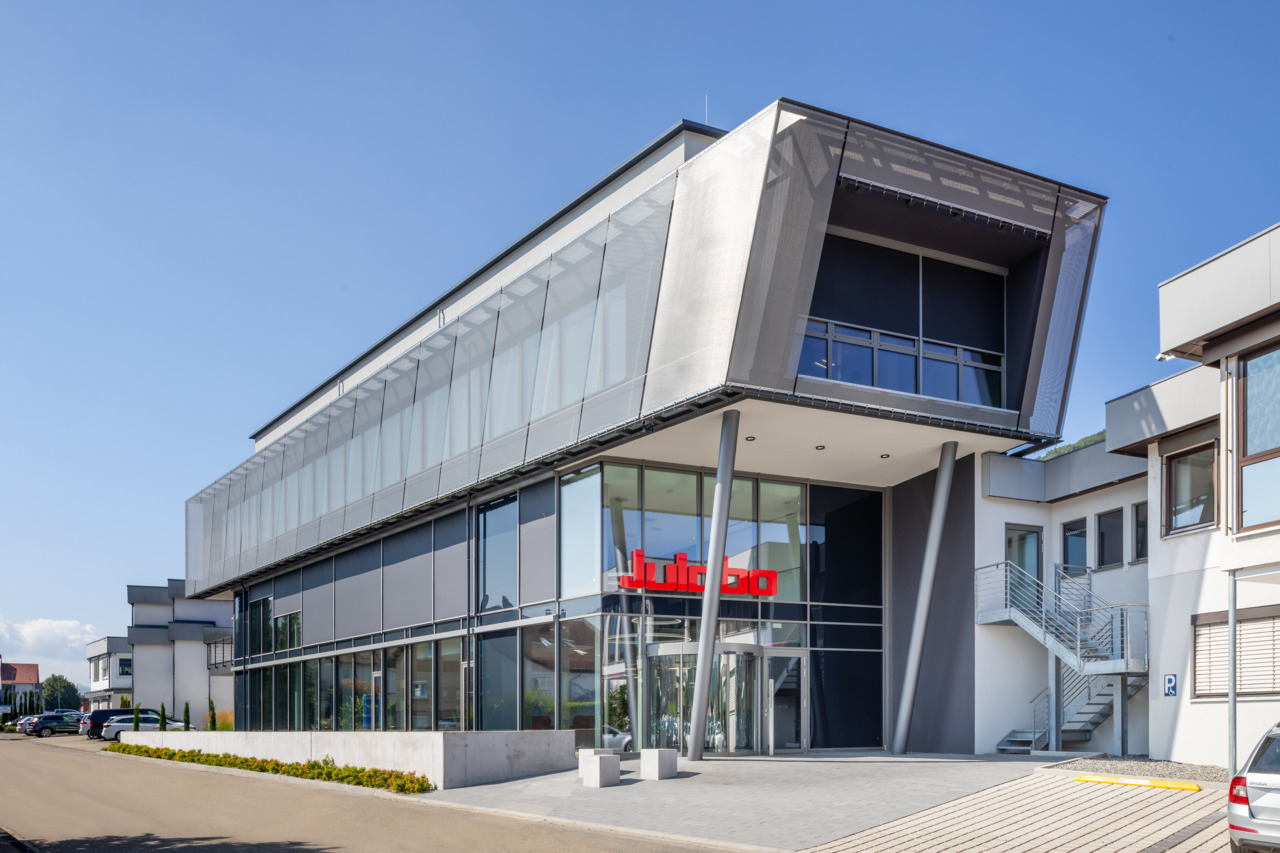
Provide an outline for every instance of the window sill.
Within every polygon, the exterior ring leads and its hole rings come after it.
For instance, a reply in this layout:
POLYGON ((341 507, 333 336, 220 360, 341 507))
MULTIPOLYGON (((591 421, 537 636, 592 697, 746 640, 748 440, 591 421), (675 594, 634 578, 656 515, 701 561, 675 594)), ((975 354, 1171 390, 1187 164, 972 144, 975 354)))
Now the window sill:
POLYGON ((1238 530, 1232 535, 1232 539, 1238 541, 1280 532, 1280 522, 1272 522, 1252 528, 1238 530))
POLYGON ((1163 534, 1159 537, 1163 540, 1172 539, 1193 534, 1216 530, 1219 526, 1217 522, 1213 522, 1192 527, 1183 528, 1163 534))
POLYGON ((1123 562, 1105 565, 1097 567, 1093 572, 1094 573, 1127 568, 1123 562))

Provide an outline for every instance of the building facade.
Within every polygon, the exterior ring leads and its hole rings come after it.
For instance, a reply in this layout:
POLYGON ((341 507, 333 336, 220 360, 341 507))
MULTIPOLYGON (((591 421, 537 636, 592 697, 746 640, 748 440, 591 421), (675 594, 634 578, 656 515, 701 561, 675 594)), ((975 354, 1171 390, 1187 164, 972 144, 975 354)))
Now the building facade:
POLYGON ((131 689, 134 705, 157 709, 163 704, 171 718, 180 719, 183 707, 189 703, 194 725, 207 715, 211 697, 217 709, 227 710, 233 705, 233 687, 228 671, 213 664, 206 635, 230 634, 232 607, 231 602, 187 598, 184 594, 185 583, 180 579, 172 579, 162 586, 128 585, 128 599, 132 609, 132 624, 128 629, 127 642, 132 651, 132 670, 131 689))
POLYGON ((90 680, 89 691, 83 697, 89 704, 89 710, 94 710, 124 707, 122 700, 131 700, 133 679, 133 649, 126 637, 105 637, 87 644, 86 654, 90 667, 90 680))
POLYGON ((187 501, 187 596, 233 602, 236 727, 253 730, 575 730, 579 746, 607 744, 622 731, 642 746, 700 746, 727 754, 858 747, 973 753, 979 713, 973 572, 983 455, 1039 446, 1058 439, 1105 198, 1044 178, 801 104, 780 100, 731 133, 683 122, 258 431, 254 456, 187 501), (695 712, 696 666, 704 638, 711 681, 705 717, 695 712), (704 612, 708 584, 721 600, 704 612))

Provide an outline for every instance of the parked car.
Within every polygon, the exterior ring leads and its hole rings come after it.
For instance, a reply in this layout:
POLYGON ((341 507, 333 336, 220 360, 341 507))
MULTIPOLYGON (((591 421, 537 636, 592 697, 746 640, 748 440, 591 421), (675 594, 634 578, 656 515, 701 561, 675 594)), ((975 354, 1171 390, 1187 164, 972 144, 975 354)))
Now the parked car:
MULTIPOLYGON (((132 709, 100 709, 92 711, 89 715, 90 723, 89 728, 83 733, 91 739, 100 737, 103 724, 111 718, 119 716, 127 716, 132 719, 132 709)), ((158 711, 146 708, 139 708, 139 713, 158 716, 158 711)))
POLYGON ((631 732, 623 732, 612 726, 606 725, 603 732, 602 744, 604 748, 612 749, 617 751, 629 753, 634 751, 634 742, 631 732))
POLYGON ((88 714, 82 714, 78 731, 79 735, 87 735, 90 724, 90 718, 88 714))
POLYGON ((1265 734, 1243 766, 1241 773, 1232 779, 1229 786, 1227 813, 1231 851, 1274 851, 1280 849, 1280 723, 1265 734))
MULTIPOLYGON (((105 740, 111 740, 118 741, 121 732, 133 731, 134 719, 132 713, 127 715, 112 717, 102 728, 101 737, 105 740)), ((139 715, 139 731, 158 731, 160 727, 160 717, 158 713, 151 712, 139 715)), ((182 722, 169 719, 166 727, 171 730, 182 730, 182 722)))
POLYGON ((31 715, 29 715, 16 719, 13 724, 20 733, 26 734, 28 725, 37 718, 31 715))
POLYGON ((39 716, 30 724, 26 733, 44 738, 50 737, 55 734, 77 734, 79 729, 79 714, 75 712, 69 713, 50 713, 39 716))

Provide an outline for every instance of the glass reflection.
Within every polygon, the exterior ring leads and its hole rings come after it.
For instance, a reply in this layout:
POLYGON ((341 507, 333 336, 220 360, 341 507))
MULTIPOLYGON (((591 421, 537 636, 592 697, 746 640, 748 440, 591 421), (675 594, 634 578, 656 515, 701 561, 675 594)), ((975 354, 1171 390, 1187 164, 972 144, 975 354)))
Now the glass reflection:
POLYGON ((523 714, 521 728, 525 730, 549 730, 553 728, 555 695, 555 658, 556 654, 555 627, 553 623, 527 627, 522 630, 523 684, 523 714))
POLYGON ((703 559, 700 544, 700 518, 698 510, 698 495, 699 477, 695 473, 646 469, 644 477, 644 548, 647 560, 670 562, 676 553, 686 553, 690 563, 701 563, 703 559))
POLYGON ((601 713, 598 683, 599 632, 598 617, 560 622, 560 675, 561 705, 560 728, 575 730, 575 748, 599 747, 601 713))

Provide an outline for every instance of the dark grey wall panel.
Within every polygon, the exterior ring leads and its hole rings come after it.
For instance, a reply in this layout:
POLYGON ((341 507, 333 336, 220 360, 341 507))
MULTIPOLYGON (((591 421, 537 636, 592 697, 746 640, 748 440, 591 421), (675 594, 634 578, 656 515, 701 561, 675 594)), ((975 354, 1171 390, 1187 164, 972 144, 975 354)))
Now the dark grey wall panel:
POLYGON ((521 490, 519 496, 519 556, 520 568, 519 595, 521 604, 555 599, 557 590, 557 545, 555 508, 556 494, 556 479, 549 479, 521 490))
POLYGON ((334 608, 333 581, 333 559, 327 559, 321 562, 302 569, 303 644, 308 645, 334 640, 333 625, 334 608))
POLYGON ((433 582, 432 577, 432 524, 429 522, 386 538, 383 543, 383 629, 393 629, 432 621, 433 582))
MULTIPOLYGON (((971 455, 957 461, 943 533, 908 744, 909 751, 972 754, 974 747, 974 492, 975 458, 971 455)), ((892 665, 890 724, 896 719, 919 585, 923 551, 929 523, 936 473, 932 472, 897 485, 892 490, 892 665)))
POLYGON ((377 632, 382 629, 381 616, 382 599, 381 592, 381 544, 380 540, 334 557, 334 609, 336 638, 342 638, 377 632))
MULTIPOLYGON (((269 580, 252 586, 248 587, 248 600, 252 602, 273 596, 273 581, 269 580)), ((159 601, 156 603, 168 603, 159 601)))
POLYGON ((273 611, 275 615, 293 612, 302 609, 302 574, 301 569, 276 578, 273 611))
POLYGON ((435 521, 434 586, 435 619, 448 619, 466 616, 468 611, 469 595, 468 524, 467 511, 463 510, 435 521))

